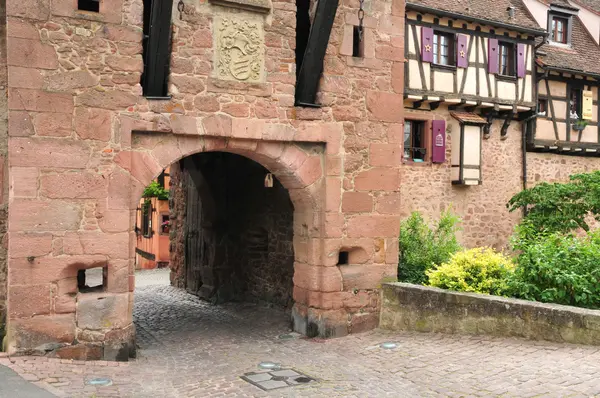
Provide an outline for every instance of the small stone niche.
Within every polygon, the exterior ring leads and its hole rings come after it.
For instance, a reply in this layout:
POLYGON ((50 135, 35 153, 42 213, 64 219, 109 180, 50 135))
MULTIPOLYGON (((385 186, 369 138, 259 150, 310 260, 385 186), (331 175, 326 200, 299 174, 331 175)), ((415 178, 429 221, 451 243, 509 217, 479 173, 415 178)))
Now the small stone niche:
POLYGON ((79 11, 85 11, 99 13, 100 9, 100 1, 98 0, 78 0, 77 3, 77 7, 79 11))
POLYGON ((105 267, 99 267, 87 269, 82 269, 78 270, 77 275, 77 285, 79 293, 94 293, 107 291, 106 290, 108 269, 105 265, 105 267))
POLYGON ((370 258, 366 250, 360 247, 352 247, 348 248, 341 248, 338 255, 338 266, 354 264, 362 264, 367 262, 370 258))

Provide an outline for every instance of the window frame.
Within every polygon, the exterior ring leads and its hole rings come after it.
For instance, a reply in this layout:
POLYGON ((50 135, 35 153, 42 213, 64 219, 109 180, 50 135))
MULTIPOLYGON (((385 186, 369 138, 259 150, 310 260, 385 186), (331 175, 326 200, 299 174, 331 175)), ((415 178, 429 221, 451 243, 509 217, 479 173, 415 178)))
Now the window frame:
POLYGON ((154 210, 153 206, 151 201, 149 201, 148 210, 144 213, 144 204, 142 204, 141 208, 140 233, 143 237, 147 238, 151 238, 153 234, 152 225, 152 217, 154 210))
POLYGON ((583 87, 576 85, 568 85, 568 106, 567 110, 568 114, 568 120, 573 121, 582 119, 583 115, 583 87), (572 107, 571 102, 573 98, 574 92, 576 95, 576 108, 575 112, 577 115, 576 119, 571 117, 572 111, 572 107))
POLYGON ((404 162, 417 164, 422 163, 428 163, 431 157, 430 142, 430 134, 426 133, 431 130, 431 121, 415 118, 411 118, 410 116, 405 118, 404 123, 402 157, 404 162), (409 134, 410 145, 408 149, 411 151, 408 157, 406 155, 407 146, 405 145, 406 141, 405 137, 406 135, 406 128, 409 123, 412 126, 420 126, 420 130, 422 146, 418 147, 414 145, 415 143, 414 138, 415 136, 413 127, 411 127, 409 134), (425 153, 421 159, 414 157, 414 148, 424 149, 425 153))
POLYGON ((546 98, 538 98, 537 111, 537 116, 548 117, 548 99, 546 98), (541 108, 543 108, 543 114, 541 109, 541 108), (543 104, 543 106, 540 105, 543 104))
POLYGON ((451 32, 437 30, 433 30, 433 46, 432 50, 433 54, 433 60, 432 64, 436 66, 455 68, 456 66, 456 34, 451 32), (442 43, 440 39, 444 37, 448 40, 447 51, 447 55, 448 63, 444 63, 440 62, 441 60, 441 49, 443 48, 442 43))
POLYGON ((514 42, 498 40, 498 71, 497 75, 502 76, 500 77, 516 78, 517 73, 517 64, 516 66, 517 58, 517 46, 514 42), (509 69, 507 73, 503 73, 503 51, 504 47, 508 49, 507 53, 507 61, 509 69))
POLYGON ((566 46, 571 46, 572 37, 573 15, 566 12, 561 12, 557 10, 549 10, 548 15, 547 30, 549 34, 548 39, 550 44, 566 46), (558 20, 562 20, 565 24, 563 31, 563 41, 555 40, 555 30, 553 26, 554 19, 558 20))

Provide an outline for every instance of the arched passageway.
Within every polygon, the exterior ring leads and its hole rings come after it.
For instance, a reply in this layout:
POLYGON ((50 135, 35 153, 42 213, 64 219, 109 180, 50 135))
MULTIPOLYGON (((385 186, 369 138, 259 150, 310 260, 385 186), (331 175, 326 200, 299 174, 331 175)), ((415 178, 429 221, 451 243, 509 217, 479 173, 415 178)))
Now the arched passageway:
POLYGON ((286 307, 292 307, 294 255, 293 246, 293 205, 286 190, 270 172, 258 163, 239 155, 222 152, 212 152, 188 156, 170 167, 171 186, 170 195, 170 225, 172 283, 176 286, 185 288, 188 292, 215 303, 230 301, 264 301, 286 307))

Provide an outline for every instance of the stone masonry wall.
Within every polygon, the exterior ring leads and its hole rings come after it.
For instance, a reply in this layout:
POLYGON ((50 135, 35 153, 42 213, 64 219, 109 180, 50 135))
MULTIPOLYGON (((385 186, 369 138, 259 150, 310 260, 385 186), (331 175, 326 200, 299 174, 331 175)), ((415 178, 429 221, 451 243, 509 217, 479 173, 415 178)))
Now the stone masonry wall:
MULTIPOLYGON (((4 335, 5 326, 7 287, 7 235, 6 237, 8 216, 7 212, 8 202, 8 185, 7 181, 8 177, 8 169, 7 165, 8 155, 8 79, 6 51, 0 51, 0 243, 0 347, 0 351, 2 351, 2 342, 4 335)), ((6 1, 0 1, 0 49, 6 49, 6 1)))
POLYGON ((382 290, 383 297, 380 328, 397 331, 410 331, 475 335, 488 335, 502 337, 514 337, 558 342, 563 343, 600 345, 600 331, 597 325, 600 323, 600 311, 567 306, 471 293, 457 292, 441 289, 403 283, 386 283, 382 290))
POLYGON ((322 335, 340 335, 370 328, 377 324, 376 289, 382 277, 393 275, 397 261, 398 208, 379 208, 377 203, 398 195, 399 178, 402 107, 404 4, 401 0, 372 0, 366 4, 365 58, 352 58, 352 28, 357 22, 358 1, 340 4, 328 48, 319 97, 321 109, 294 108, 295 61, 295 3, 276 0, 268 14, 188 0, 181 15, 174 3, 173 50, 168 100, 149 100, 141 96, 142 46, 142 0, 102 0, 99 14, 76 11, 76 2, 63 0, 7 0, 7 34, 9 133, 9 271, 7 349, 11 352, 43 352, 50 346, 58 356, 123 357, 132 341, 134 211, 144 188, 162 169, 186 155, 216 149, 244 154, 271 169, 289 191, 294 205, 294 292, 296 328, 305 332, 309 327, 322 335), (259 47, 262 65, 250 84, 221 72, 221 61, 228 63, 222 32, 235 26, 234 22, 257 24, 249 34, 259 47), (79 270, 100 267, 107 269, 104 291, 91 294, 78 291, 76 277, 79 270), (366 253, 346 268, 337 267, 337 252, 343 247, 359 247, 366 253), (325 145, 325 153, 314 152, 325 145))

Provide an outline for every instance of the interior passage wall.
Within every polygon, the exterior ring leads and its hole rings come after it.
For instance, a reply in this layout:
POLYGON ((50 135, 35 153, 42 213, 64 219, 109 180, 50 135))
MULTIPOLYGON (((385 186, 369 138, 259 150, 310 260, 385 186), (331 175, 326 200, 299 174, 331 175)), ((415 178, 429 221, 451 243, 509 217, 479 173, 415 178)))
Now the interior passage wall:
POLYGON ((185 198, 186 190, 185 179, 179 162, 177 162, 170 167, 170 181, 169 190, 170 194, 169 201, 170 223, 171 224, 169 237, 170 243, 170 262, 169 266, 171 270, 170 276, 171 284, 176 287, 185 288, 185 278, 184 265, 185 257, 184 222, 186 211, 186 203, 185 198))

